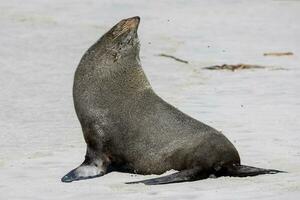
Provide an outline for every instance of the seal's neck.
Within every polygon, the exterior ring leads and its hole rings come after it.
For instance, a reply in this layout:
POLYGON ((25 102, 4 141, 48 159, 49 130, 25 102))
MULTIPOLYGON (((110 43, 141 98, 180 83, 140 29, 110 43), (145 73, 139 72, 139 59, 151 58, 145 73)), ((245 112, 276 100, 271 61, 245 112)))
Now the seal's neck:
POLYGON ((133 59, 128 60, 124 60, 120 63, 116 63, 116 65, 109 69, 103 70, 102 68, 101 73, 101 80, 104 85, 107 86, 108 90, 111 92, 119 94, 124 93, 131 94, 139 92, 145 89, 147 89, 151 87, 149 82, 139 62, 139 58, 135 58, 135 60, 133 63, 133 59))

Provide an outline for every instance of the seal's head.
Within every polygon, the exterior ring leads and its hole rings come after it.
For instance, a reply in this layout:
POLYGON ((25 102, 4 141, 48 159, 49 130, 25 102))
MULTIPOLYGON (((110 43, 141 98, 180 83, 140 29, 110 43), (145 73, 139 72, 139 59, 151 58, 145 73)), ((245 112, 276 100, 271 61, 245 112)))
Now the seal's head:
POLYGON ((140 20, 140 17, 136 16, 131 18, 125 19, 122 20, 118 23, 105 34, 103 36, 100 40, 105 47, 106 53, 110 54, 114 54, 115 60, 132 55, 134 55, 138 56, 139 52, 139 42, 137 32, 140 20))

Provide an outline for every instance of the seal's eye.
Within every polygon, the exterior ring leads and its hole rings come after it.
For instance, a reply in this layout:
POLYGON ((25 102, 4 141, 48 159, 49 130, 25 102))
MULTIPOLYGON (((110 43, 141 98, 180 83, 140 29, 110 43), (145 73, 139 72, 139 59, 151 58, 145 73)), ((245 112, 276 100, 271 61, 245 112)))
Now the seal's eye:
POLYGON ((120 42, 118 46, 119 46, 119 49, 120 51, 123 47, 124 43, 122 42, 120 42))

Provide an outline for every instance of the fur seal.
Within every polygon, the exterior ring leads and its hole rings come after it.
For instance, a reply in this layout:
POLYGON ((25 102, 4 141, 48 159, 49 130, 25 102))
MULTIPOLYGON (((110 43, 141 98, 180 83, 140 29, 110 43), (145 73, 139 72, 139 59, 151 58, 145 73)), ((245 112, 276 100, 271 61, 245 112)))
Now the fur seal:
POLYGON ((220 132, 211 127, 188 116, 163 100, 153 91, 141 67, 139 55, 139 43, 137 31, 140 20, 139 16, 122 20, 105 34, 93 45, 88 50, 83 56, 75 73, 73 89, 73 94, 75 109, 82 128, 87 147, 85 159, 82 164, 65 175, 61 180, 65 182, 69 182, 101 176, 113 170, 132 172, 140 174, 161 174, 171 169, 180 171, 170 175, 157 178, 129 183, 160 184, 199 180, 213 175, 217 177, 222 176, 252 176, 263 174, 277 173, 282 171, 270 169, 264 169, 241 165, 239 154, 231 142, 220 132))

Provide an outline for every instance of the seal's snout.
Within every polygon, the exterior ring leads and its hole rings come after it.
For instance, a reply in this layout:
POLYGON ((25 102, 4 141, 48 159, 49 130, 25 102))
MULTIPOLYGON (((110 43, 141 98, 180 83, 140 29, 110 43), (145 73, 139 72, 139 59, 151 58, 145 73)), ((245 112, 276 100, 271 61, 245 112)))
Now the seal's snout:
POLYGON ((123 26, 124 28, 133 29, 137 29, 140 21, 140 17, 138 16, 134 16, 136 17, 129 18, 124 20, 124 24, 123 26))
POLYGON ((112 38, 112 40, 114 40, 118 38, 121 38, 121 36, 126 36, 129 34, 136 33, 139 25, 140 19, 140 17, 136 16, 134 17, 133 17, 125 19, 122 20, 111 29, 108 33, 108 37, 112 38))

